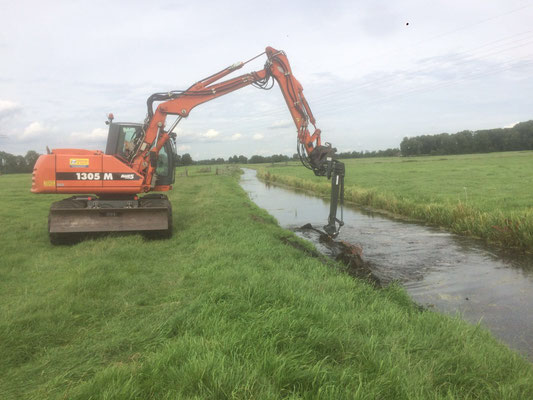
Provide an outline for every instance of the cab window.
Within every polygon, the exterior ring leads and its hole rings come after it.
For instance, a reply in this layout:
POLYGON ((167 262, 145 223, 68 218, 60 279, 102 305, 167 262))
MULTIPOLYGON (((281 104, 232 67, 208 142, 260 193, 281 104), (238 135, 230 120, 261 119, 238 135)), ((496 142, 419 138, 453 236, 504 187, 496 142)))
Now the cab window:
POLYGON ((156 174, 160 176, 168 176, 169 174, 169 159, 165 146, 163 146, 159 152, 158 157, 156 170, 156 174))
POLYGON ((118 153, 127 158, 130 156, 134 149, 134 145, 133 140, 138 132, 140 131, 140 127, 130 126, 121 126, 119 134, 119 144, 118 153))

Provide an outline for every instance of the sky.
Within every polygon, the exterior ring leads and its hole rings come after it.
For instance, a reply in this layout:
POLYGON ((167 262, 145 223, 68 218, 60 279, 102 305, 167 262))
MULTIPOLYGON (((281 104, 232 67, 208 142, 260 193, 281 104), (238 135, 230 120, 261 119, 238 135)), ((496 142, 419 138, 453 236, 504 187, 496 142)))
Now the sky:
MULTIPOLYGON (((277 1, 136 1, 53 1, 0 0, 0 150, 23 155, 30 149, 44 154, 46 147, 104 149, 107 135, 106 117, 111 111, 119 122, 142 122, 146 115, 146 100, 151 93, 188 88, 191 84, 234 63, 250 59, 270 46, 286 52, 295 76, 300 82, 324 139, 340 151, 368 151, 398 147, 403 137, 509 126, 533 118, 533 0, 425 0, 277 1)), ((187 119, 181 121, 176 132, 178 153, 190 153, 193 159, 296 153, 296 130, 278 87, 268 91, 247 87, 196 107, 187 119)), ((263 69, 264 55, 237 72, 232 76, 263 69)))

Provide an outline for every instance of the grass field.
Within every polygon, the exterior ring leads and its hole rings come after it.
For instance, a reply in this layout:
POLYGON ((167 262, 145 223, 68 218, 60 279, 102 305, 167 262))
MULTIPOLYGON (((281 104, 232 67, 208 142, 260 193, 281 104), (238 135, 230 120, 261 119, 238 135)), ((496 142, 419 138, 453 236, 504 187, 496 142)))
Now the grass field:
POLYGON ((51 247, 46 236, 46 221, 49 204, 56 196, 29 194, 30 175, 0 176, 1 255, 0 260, 0 399, 273 399, 279 398, 294 399, 533 399, 533 366, 499 343, 485 329, 430 311, 420 311, 396 285, 381 291, 347 276, 337 264, 325 265, 289 243, 310 246, 280 228, 267 213, 253 205, 232 175, 195 174, 193 167, 189 177, 179 176, 170 198, 174 206, 174 237, 165 241, 146 241, 138 235, 104 237, 68 247, 51 247))
MULTIPOLYGON (((389 211, 396 214, 423 220, 430 223, 446 227, 454 232, 478 237, 510 247, 533 251, 533 155, 532 151, 450 156, 395 158, 377 158, 344 160, 346 165, 346 199, 359 204, 389 211)), ((329 194, 330 186, 324 177, 315 177, 310 171, 295 163, 268 167, 257 165, 263 179, 309 190, 322 194, 329 194)))

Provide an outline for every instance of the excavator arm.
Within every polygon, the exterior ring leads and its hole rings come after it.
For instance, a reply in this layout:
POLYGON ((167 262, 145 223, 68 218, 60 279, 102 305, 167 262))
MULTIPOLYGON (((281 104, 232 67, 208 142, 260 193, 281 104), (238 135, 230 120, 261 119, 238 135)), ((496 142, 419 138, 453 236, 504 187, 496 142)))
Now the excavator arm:
POLYGON ((180 90, 163 93, 156 93, 150 96, 147 101, 148 110, 142 136, 137 138, 131 158, 132 168, 144 176, 144 190, 148 191, 154 187, 153 180, 159 151, 170 138, 175 136, 173 130, 182 118, 188 117, 192 109, 201 104, 250 85, 267 90, 273 86, 273 78, 279 85, 297 130, 297 148, 300 159, 304 166, 310 169, 318 176, 326 176, 332 183, 330 215, 324 229, 329 236, 336 237, 343 222, 337 218, 337 206, 343 202, 344 164, 333 157, 336 150, 328 143, 321 145, 321 131, 316 126, 316 121, 303 93, 302 86, 292 73, 286 54, 271 47, 267 47, 265 52, 245 62, 236 63, 196 83, 186 90, 180 90), (220 79, 239 69, 262 54, 266 54, 267 58, 264 69, 246 74, 218 83, 220 79), (164 130, 167 115, 178 115, 177 119, 168 130, 164 130), (309 130, 309 123, 315 128, 312 134, 309 130), (155 111, 153 109, 154 102, 160 102, 155 111))

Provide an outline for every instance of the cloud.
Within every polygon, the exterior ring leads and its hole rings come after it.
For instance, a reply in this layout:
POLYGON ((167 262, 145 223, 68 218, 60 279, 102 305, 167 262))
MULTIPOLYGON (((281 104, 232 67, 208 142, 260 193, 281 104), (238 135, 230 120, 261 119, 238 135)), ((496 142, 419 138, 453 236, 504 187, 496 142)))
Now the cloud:
POLYGON ((7 100, 1 100, 0 98, 0 120, 10 117, 16 114, 21 111, 22 107, 17 103, 7 100))
POLYGON ((71 141, 84 142, 98 143, 105 142, 107 139, 108 134, 108 130, 104 128, 96 128, 89 132, 75 132, 71 133, 70 137, 71 141))
POLYGON ((173 130, 177 135, 178 138, 188 137, 192 136, 196 136, 192 131, 184 130, 180 128, 177 128, 173 130))
POLYGON ((24 130, 23 133, 19 135, 19 139, 24 140, 32 139, 34 138, 41 137, 53 130, 53 129, 44 125, 38 121, 34 121, 27 126, 24 130))
POLYGON ((270 129, 278 129, 287 128, 291 126, 291 122, 288 120, 280 120, 275 122, 268 127, 270 129))
POLYGON ((361 13, 362 15, 358 24, 363 27, 364 31, 367 35, 379 38, 392 35, 398 31, 399 29, 404 27, 404 24, 400 23, 398 14, 391 8, 387 7, 387 2, 378 1, 380 2, 370 2, 361 13))
POLYGON ((186 151, 191 149, 191 146, 187 145, 181 145, 177 147, 177 150, 180 151, 186 151))
POLYGON ((305 81, 310 83, 317 84, 334 85, 338 82, 338 78, 334 73, 330 72, 326 72, 322 71, 323 72, 317 72, 309 74, 309 78, 305 81))
POLYGON ((210 129, 205 132, 201 134, 200 133, 200 137, 208 139, 213 139, 219 136, 220 132, 219 132, 214 129, 210 129))
MULTIPOLYGON (((186 144, 212 142, 235 141, 240 139, 244 136, 240 133, 236 133, 230 136, 223 135, 217 130, 211 128, 205 131, 201 132, 195 132, 190 130, 184 131, 179 131, 177 135, 179 143, 186 144)), ((186 149, 191 149, 188 145, 186 149)))
POLYGON ((258 134, 254 134, 253 137, 254 140, 262 140, 264 137, 264 135, 260 133, 256 133, 258 134))

